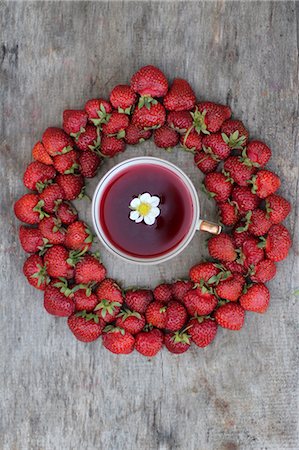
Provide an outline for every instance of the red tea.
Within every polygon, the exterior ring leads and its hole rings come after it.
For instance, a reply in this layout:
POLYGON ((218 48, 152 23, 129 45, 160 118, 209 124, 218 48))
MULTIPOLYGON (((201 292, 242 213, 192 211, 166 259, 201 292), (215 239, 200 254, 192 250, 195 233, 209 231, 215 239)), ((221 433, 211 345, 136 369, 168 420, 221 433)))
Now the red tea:
POLYGON ((159 257, 175 249, 184 239, 190 230, 194 214, 192 198, 187 187, 177 174, 164 167, 145 163, 125 168, 113 177, 103 192, 100 202, 99 219, 106 238, 119 250, 133 257, 148 258, 159 257), (160 212, 153 225, 147 225, 144 221, 137 223, 130 219, 130 201, 144 193, 148 193, 152 196, 156 196, 160 198, 159 208, 160 212))

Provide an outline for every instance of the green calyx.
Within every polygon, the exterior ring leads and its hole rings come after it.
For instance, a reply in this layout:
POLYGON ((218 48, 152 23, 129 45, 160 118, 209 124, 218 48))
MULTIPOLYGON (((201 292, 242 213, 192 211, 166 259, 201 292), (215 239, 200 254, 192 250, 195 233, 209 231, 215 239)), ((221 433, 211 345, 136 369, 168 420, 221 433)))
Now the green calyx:
POLYGON ((99 318, 97 314, 91 313, 87 313, 86 310, 85 310, 75 313, 76 318, 77 317, 81 317, 85 319, 86 321, 90 321, 92 320, 96 323, 98 324, 99 322, 99 318))
POLYGON ((118 112, 124 114, 129 115, 131 114, 133 110, 133 106, 132 106, 125 108, 126 109, 119 107, 118 108, 118 112))
POLYGON ((125 308, 116 316, 122 318, 122 321, 124 321, 129 317, 135 317, 139 319, 141 319, 141 315, 138 312, 132 311, 126 308, 125 308))
POLYGON ((256 182, 257 176, 255 175, 253 175, 251 179, 247 181, 248 184, 252 184, 251 192, 254 194, 258 193, 257 192, 257 187, 256 182))
POLYGON ((262 237, 259 237, 260 242, 259 242, 257 246, 259 247, 257 248, 265 248, 266 246, 266 238, 262 237))
POLYGON ((42 182, 40 181, 36 183, 36 188, 39 193, 42 193, 44 189, 48 186, 53 183, 53 182, 52 178, 51 180, 46 180, 42 182))
POLYGON ((118 302, 110 302, 110 301, 106 299, 102 299, 100 303, 95 307, 94 311, 102 310, 101 311, 101 315, 104 319, 106 316, 108 312, 111 316, 113 314, 116 308, 121 306, 122 305, 118 302))
POLYGON ((73 297, 73 291, 72 289, 68 287, 68 283, 66 279, 61 277, 59 277, 59 281, 55 283, 54 282, 54 286, 58 288, 62 294, 63 293, 66 297, 73 297))
POLYGON ((239 130, 234 131, 236 132, 231 133, 229 137, 224 133, 221 134, 222 138, 226 144, 228 144, 231 149, 242 149, 246 140, 246 138, 244 135, 240 135, 239 132, 239 130))
POLYGON ((77 173, 80 168, 80 165, 78 163, 74 163, 71 167, 64 172, 64 174, 72 174, 77 173))
POLYGON ((216 193, 208 191, 205 185, 204 184, 203 182, 201 185, 201 187, 202 191, 207 195, 208 195, 209 198, 212 198, 216 196, 216 193))
POLYGON ((220 162, 220 160, 218 156, 214 154, 214 153, 210 147, 203 146, 203 150, 206 154, 206 155, 211 157, 214 161, 219 162, 220 162))
POLYGON ((99 130, 99 128, 97 128, 97 139, 93 141, 93 144, 88 146, 90 150, 95 152, 98 153, 97 151, 99 150, 101 143, 101 138, 99 130))
POLYGON ((120 334, 125 335, 125 331, 124 329, 120 327, 116 327, 112 325, 107 325, 103 330, 103 332, 108 333, 122 333, 120 334))
POLYGON ((156 99, 155 99, 150 96, 144 95, 145 96, 141 96, 138 103, 138 109, 140 109, 145 106, 149 111, 152 105, 156 105, 158 103, 156 99))
POLYGON ((62 152, 55 153, 58 155, 65 154, 73 150, 74 149, 70 146, 66 146, 68 147, 64 147, 61 151, 62 152))
POLYGON ((84 199, 88 199, 86 200, 91 201, 90 197, 87 195, 85 191, 86 191, 86 186, 83 186, 80 193, 77 198, 80 200, 84 199))
POLYGON ((245 166, 250 167, 255 167, 259 168, 260 166, 260 164, 256 162, 251 161, 249 157, 248 159, 246 148, 244 148, 242 152, 242 157, 239 157, 239 159, 245 166))
POLYGON ((88 246, 87 246, 82 250, 73 250, 69 252, 69 256, 67 260, 67 262, 70 266, 75 267, 76 265, 82 258, 87 251, 88 250, 88 246))
POLYGON ((208 281, 208 285, 218 285, 220 281, 223 281, 227 279, 232 275, 230 271, 222 269, 218 274, 211 277, 208 281))
POLYGON ((84 284, 79 284, 73 287, 72 290, 73 293, 77 292, 79 290, 85 290, 85 293, 88 298, 90 296, 92 292, 94 287, 96 286, 97 282, 90 282, 92 283, 84 284))
POLYGON ((171 339, 172 339, 174 343, 182 343, 190 345, 191 344, 190 339, 190 335, 186 332, 189 327, 188 327, 181 331, 176 331, 173 335, 171 339))
POLYGON ((39 251, 39 255, 42 256, 44 255, 48 248, 52 247, 52 244, 49 244, 49 243, 48 239, 44 238, 42 238, 43 240, 43 245, 38 247, 39 251))
POLYGON ((223 169, 222 168, 222 172, 225 177, 226 177, 226 181, 231 183, 232 185, 234 182, 234 181, 230 174, 230 172, 226 171, 223 169))
POLYGON ((205 118, 207 111, 205 110, 202 112, 199 111, 197 107, 196 107, 194 112, 192 112, 190 113, 193 119, 193 127, 197 133, 209 134, 211 133, 207 130, 207 126, 205 122, 205 118))
POLYGON ((86 131, 84 127, 81 127, 79 131, 75 133, 70 133, 70 136, 74 138, 76 143, 77 142, 78 142, 80 135, 86 131))
POLYGON ((165 305, 163 308, 162 306, 159 310, 160 313, 165 313, 167 309, 167 308, 165 305))
POLYGON ((87 228, 86 226, 85 231, 87 235, 86 240, 85 238, 84 243, 89 244, 93 242, 94 236, 88 227, 87 228))
POLYGON ((100 125, 105 124, 107 124, 110 118, 111 114, 108 114, 103 104, 100 105, 100 110, 97 111, 98 119, 91 119, 91 120, 96 127, 100 127, 100 125))
POLYGON ((236 228, 236 232, 239 233, 246 231, 247 231, 251 222, 252 211, 251 210, 246 214, 245 219, 244 226, 236 228))
POLYGON ((39 200, 39 201, 33 209, 34 212, 38 212, 39 214, 39 219, 41 220, 45 217, 49 217, 49 214, 44 211, 42 209, 44 205, 44 200, 39 200))
POLYGON ((38 287, 39 287, 44 283, 48 284, 50 281, 50 279, 48 275, 47 274, 46 267, 38 264, 37 267, 38 271, 31 275, 31 278, 35 278, 38 280, 37 283, 38 287))

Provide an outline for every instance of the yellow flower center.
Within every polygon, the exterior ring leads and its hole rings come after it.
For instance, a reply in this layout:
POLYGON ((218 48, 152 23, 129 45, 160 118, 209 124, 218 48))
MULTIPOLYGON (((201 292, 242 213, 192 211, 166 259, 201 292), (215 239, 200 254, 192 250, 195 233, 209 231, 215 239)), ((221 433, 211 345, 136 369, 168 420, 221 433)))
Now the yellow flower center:
POLYGON ((138 206, 137 211, 138 211, 140 215, 145 216, 149 213, 151 209, 151 205, 147 203, 142 203, 138 206))

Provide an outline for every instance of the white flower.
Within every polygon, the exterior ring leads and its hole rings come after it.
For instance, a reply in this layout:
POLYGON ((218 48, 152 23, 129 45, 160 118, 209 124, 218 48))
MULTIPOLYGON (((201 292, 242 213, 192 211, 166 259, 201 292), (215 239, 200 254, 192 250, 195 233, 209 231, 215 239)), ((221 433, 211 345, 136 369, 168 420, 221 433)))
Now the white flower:
POLYGON ((160 215, 160 210, 158 206, 160 202, 160 198, 157 196, 152 196, 148 193, 144 193, 136 197, 132 200, 129 207, 132 211, 130 213, 130 219, 136 223, 144 221, 147 225, 154 225, 156 218, 160 215))

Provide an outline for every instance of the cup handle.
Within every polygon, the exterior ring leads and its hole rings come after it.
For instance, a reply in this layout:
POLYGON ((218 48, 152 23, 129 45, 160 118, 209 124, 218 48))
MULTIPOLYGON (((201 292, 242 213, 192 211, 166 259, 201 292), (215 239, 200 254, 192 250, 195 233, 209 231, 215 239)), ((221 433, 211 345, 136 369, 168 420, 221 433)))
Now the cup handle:
POLYGON ((196 229, 202 231, 209 232, 209 233, 217 235, 221 233, 222 229, 223 228, 219 225, 215 223, 207 221, 200 219, 198 222, 196 229))

